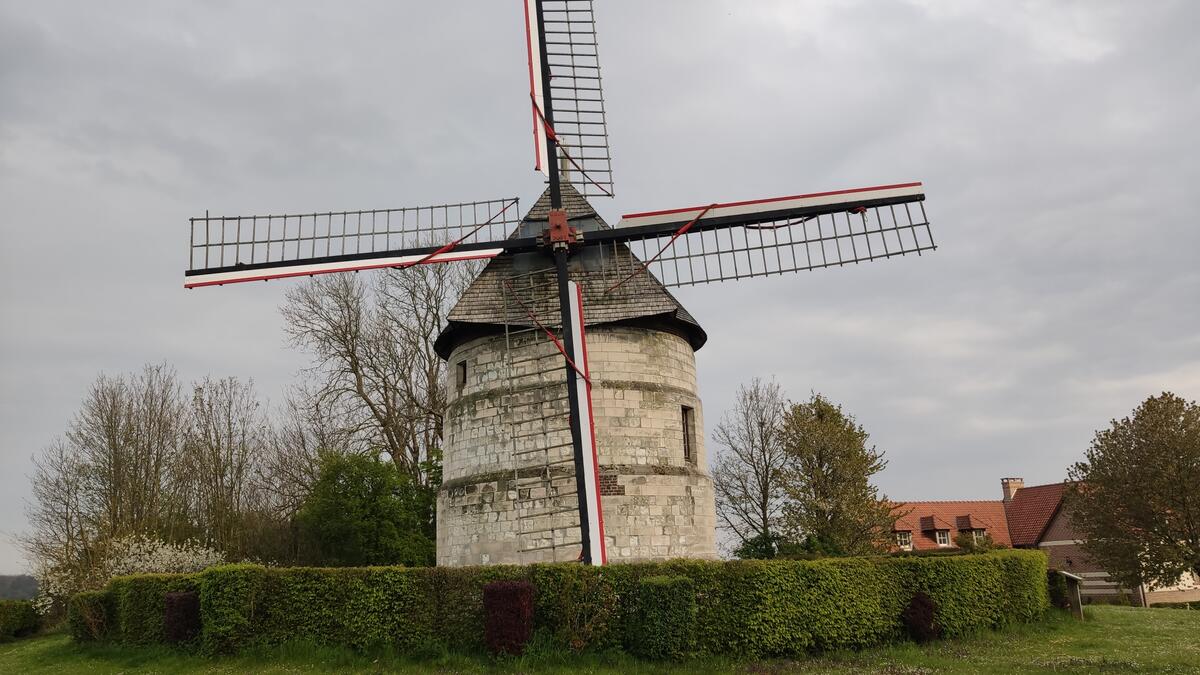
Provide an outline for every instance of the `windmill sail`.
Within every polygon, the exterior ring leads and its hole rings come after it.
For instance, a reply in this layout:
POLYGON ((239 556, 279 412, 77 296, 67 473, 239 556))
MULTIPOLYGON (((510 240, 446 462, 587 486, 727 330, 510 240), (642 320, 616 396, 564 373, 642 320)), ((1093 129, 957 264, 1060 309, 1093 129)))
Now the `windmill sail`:
POLYGON ((207 216, 190 219, 189 267, 185 274, 185 288, 338 272, 495 257, 502 249, 500 243, 521 219, 517 198, 423 207, 296 214, 219 217, 207 216))
POLYGON ((549 176, 550 161, 558 161, 563 180, 572 183, 583 196, 613 196, 613 181, 592 0, 525 0, 527 42, 535 150, 535 168, 549 176), (546 137, 548 129, 553 130, 560 157, 548 159, 546 137), (544 91, 542 73, 546 67, 549 71, 549 91, 544 91), (539 6, 542 25, 539 32, 539 6))
POLYGON ((914 253, 919 254, 936 249, 925 212, 922 183, 889 185, 624 215, 616 230, 591 234, 585 240, 613 247, 626 246, 634 255, 623 258, 629 265, 609 265, 613 289, 648 269, 666 286, 682 286, 839 266, 914 253))

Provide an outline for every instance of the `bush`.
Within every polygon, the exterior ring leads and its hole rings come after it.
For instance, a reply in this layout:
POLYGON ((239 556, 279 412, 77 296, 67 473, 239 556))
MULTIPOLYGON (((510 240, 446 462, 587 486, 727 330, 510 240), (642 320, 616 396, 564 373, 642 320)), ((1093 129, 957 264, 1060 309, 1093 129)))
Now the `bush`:
POLYGON ((533 582, 538 591, 536 613, 540 624, 547 627, 554 635, 558 644, 575 651, 621 646, 622 633, 618 630, 620 611, 617 592, 608 574, 608 569, 574 564, 536 565, 530 568, 533 582))
POLYGON ((483 587, 483 604, 485 616, 485 639, 489 652, 495 655, 510 654, 520 656, 531 637, 533 629, 533 604, 534 590, 533 585, 526 581, 494 581, 483 587))
POLYGON ((981 553, 993 550, 999 547, 994 541, 990 533, 984 533, 983 536, 977 539, 972 531, 961 531, 955 538, 954 542, 956 547, 967 553, 981 553))
POLYGON ((904 610, 901 617, 910 638, 919 643, 924 643, 934 640, 938 635, 938 630, 935 619, 936 613, 936 608, 931 598, 923 592, 918 591, 913 596, 904 610))
POLYGON ((476 650, 485 648, 485 618, 483 610, 483 588, 489 583, 495 581, 530 581, 530 567, 503 565, 481 567, 439 568, 422 571, 430 574, 435 596, 434 610, 439 633, 446 644, 465 650, 476 650))
POLYGON ((200 611, 199 596, 196 591, 168 592, 164 597, 164 630, 167 643, 178 644, 191 642, 198 637, 200 630, 200 611))
POLYGON ((640 580, 637 607, 631 625, 630 646, 633 653, 648 659, 680 659, 690 654, 695 648, 695 626, 698 613, 693 580, 685 577, 654 576, 640 580))
MULTIPOLYGON (((104 617, 104 631, 72 633, 106 635, 121 643, 165 642, 164 611, 166 593, 198 589, 201 615, 200 648, 206 653, 227 653, 296 641, 367 649, 384 646, 410 655, 432 647, 471 651, 485 646, 484 588, 493 581, 525 581, 535 587, 533 629, 552 647, 577 650, 619 648, 653 652, 639 641, 646 634, 643 598, 655 592, 675 592, 641 583, 651 577, 683 577, 692 585, 695 653, 757 658, 869 647, 908 636, 901 616, 916 592, 927 594, 936 609, 934 619, 943 636, 950 637, 1039 618, 1048 605, 1045 555, 1038 551, 1006 550, 984 554, 935 558, 908 557, 832 558, 809 561, 767 560, 716 561, 689 560, 590 567, 572 563, 464 568, 267 568, 248 564, 213 568, 196 575, 152 575, 113 580, 106 600, 80 594, 80 606, 112 608, 89 615, 104 617)), ((652 620, 675 621, 674 615, 652 620)))
POLYGON ((105 584, 118 577, 148 574, 182 574, 198 572, 209 567, 226 563, 223 553, 192 540, 171 543, 140 535, 131 535, 104 542, 99 552, 99 558, 91 567, 80 569, 69 566, 50 567, 42 566, 36 572, 38 588, 35 604, 43 615, 54 616, 60 611, 70 597, 76 593, 89 590, 99 590, 98 584, 105 584))
POLYGON ((1047 579, 1049 602, 1054 607, 1065 610, 1070 608, 1070 602, 1066 577, 1058 571, 1054 570, 1049 570, 1047 579))
POLYGON ((67 607, 68 630, 74 640, 79 643, 109 640, 114 618, 111 593, 106 590, 79 593, 71 597, 67 607))
MULTIPOLYGON (((203 651, 210 653, 229 653, 253 646, 273 646, 293 641, 327 645, 345 645, 363 651, 388 645, 406 653, 421 648, 443 636, 434 619, 438 604, 435 568, 268 568, 252 565, 237 565, 208 570, 201 575, 200 595, 203 651)), ((481 615, 481 604, 474 608, 481 615)))
POLYGON ((165 598, 168 593, 197 590, 198 575, 143 574, 116 578, 109 583, 108 590, 112 596, 112 610, 109 630, 113 638, 125 644, 139 645, 162 644, 168 642, 165 624, 165 598))
POLYGON ((1085 596, 1083 600, 1085 604, 1090 604, 1112 606, 1134 606, 1134 601, 1133 596, 1126 592, 1122 591, 1115 594, 1094 596, 1085 596))
POLYGON ((25 600, 0 600, 0 641, 6 641, 10 639, 27 636, 35 632, 39 626, 39 618, 33 603, 25 600))

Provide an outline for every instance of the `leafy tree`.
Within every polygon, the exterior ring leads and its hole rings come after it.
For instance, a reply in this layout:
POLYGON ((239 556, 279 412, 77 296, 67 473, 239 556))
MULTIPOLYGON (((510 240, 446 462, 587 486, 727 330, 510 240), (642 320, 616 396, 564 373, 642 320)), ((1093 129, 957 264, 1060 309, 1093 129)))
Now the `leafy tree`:
POLYGON ((774 559, 779 553, 780 545, 783 541, 783 536, 776 534, 766 533, 755 535, 744 541, 733 550, 733 554, 739 559, 774 559))
POLYGON ((793 537, 811 542, 811 551, 833 554, 860 555, 884 550, 895 518, 890 504, 870 482, 870 478, 887 466, 882 452, 866 444, 869 436, 853 417, 817 393, 807 402, 792 405, 785 414, 781 430, 782 444, 789 458, 784 474, 784 490, 789 500, 784 509, 784 521, 793 537))
POLYGON ((353 566, 398 564, 420 566, 433 565, 435 550, 434 513, 434 492, 416 483, 392 462, 383 462, 371 456, 329 454, 322 457, 318 477, 297 515, 302 537, 314 547, 310 563, 336 566, 353 566))
POLYGON ((1109 428, 1097 432, 1084 460, 1070 467, 1066 503, 1072 522, 1081 533, 1088 553, 1123 584, 1132 587, 1145 582, 1161 585, 1173 584, 1188 570, 1200 576, 1200 470, 1200 406, 1167 392, 1144 401, 1129 417, 1112 421, 1109 428))
POLYGON ((994 541, 990 533, 985 533, 981 536, 977 538, 969 531, 961 531, 955 538, 954 543, 957 548, 969 553, 981 553, 993 550, 999 547, 994 541))

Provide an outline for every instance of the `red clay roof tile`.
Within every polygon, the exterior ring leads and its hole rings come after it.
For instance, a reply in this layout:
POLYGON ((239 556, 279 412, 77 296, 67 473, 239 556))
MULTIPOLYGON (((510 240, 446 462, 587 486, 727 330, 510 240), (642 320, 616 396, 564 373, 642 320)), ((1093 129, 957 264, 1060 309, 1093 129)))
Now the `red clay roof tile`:
POLYGON ((895 531, 911 531, 914 550, 938 549, 935 530, 949 530, 951 543, 960 530, 984 529, 992 538, 995 543, 1007 546, 1012 545, 1003 501, 997 500, 983 501, 930 501, 897 503, 893 510, 902 514, 894 526, 895 531), (963 523, 967 527, 958 527, 963 523), (932 530, 926 527, 932 525, 932 530))
POLYGON ((1061 502, 1064 486, 1064 482, 1046 485, 1023 487, 1016 492, 1006 510, 1009 530, 1014 546, 1036 546, 1040 537, 1057 511, 1061 502))

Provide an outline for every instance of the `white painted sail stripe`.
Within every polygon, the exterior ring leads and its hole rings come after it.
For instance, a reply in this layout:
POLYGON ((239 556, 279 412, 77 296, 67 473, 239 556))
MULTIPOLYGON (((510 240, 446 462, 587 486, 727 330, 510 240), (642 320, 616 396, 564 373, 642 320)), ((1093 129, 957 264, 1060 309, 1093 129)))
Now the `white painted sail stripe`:
POLYGON ((350 271, 377 269, 420 263, 426 264, 495 257, 504 249, 492 249, 461 251, 451 251, 433 256, 426 254, 420 254, 335 262, 309 263, 297 262, 297 264, 261 269, 237 270, 189 276, 185 277, 184 287, 192 287, 273 279, 350 271))
MULTIPOLYGON (((923 185, 902 186, 854 192, 836 193, 776 200, 765 200, 713 207, 704 215, 704 219, 753 214, 786 209, 843 204, 878 199, 919 195, 925 191, 923 185)), ((641 215, 625 216, 618 222, 618 227, 640 226, 671 222, 687 221, 701 214, 705 207, 701 206, 691 210, 677 211, 641 215)))

